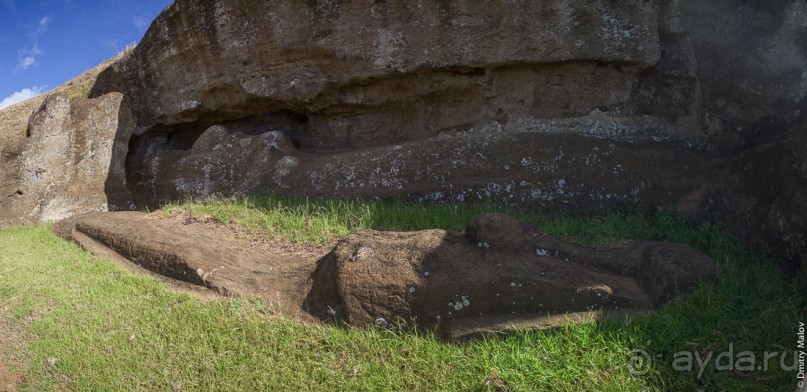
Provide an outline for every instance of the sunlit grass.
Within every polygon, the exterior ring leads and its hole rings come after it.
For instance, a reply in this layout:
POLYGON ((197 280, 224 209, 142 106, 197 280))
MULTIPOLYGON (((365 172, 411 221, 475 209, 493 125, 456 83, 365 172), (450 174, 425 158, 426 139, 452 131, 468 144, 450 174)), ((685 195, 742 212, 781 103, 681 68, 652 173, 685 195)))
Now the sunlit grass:
MULTIPOLYGON (((709 223, 694 227, 670 215, 613 214, 581 218, 520 213, 519 218, 578 243, 600 243, 634 239, 666 239, 688 243, 717 259, 723 270, 718 280, 650 314, 636 313, 626 320, 609 319, 547 330, 530 330, 459 344, 442 342, 428 334, 409 331, 358 329, 328 325, 303 325, 278 318, 252 299, 205 302, 171 292, 159 282, 129 273, 115 264, 89 255, 76 246, 56 238, 45 226, 0 230, 0 302, 16 322, 25 326, 32 355, 26 388, 33 390, 69 389, 78 390, 204 390, 478 390, 502 388, 509 390, 795 390, 795 373, 782 371, 777 363, 767 371, 717 371, 711 363, 698 378, 696 366, 691 373, 672 369, 673 354, 684 350, 719 353, 729 349, 756 352, 794 350, 796 328, 807 310, 804 291, 797 280, 784 277, 770 262, 749 252, 735 239, 709 223), (647 375, 633 375, 627 362, 636 348, 646 350, 655 360, 647 375)), ((320 201, 271 197, 208 201, 171 207, 242 226, 259 235, 283 237, 291 241, 327 244, 350 231, 364 228, 385 229, 445 228, 460 231, 474 214, 486 209, 452 205, 425 207, 397 202, 320 201)))
POLYGON ((563 214, 545 215, 516 210, 503 210, 488 206, 472 206, 463 204, 422 205, 396 200, 388 200, 371 202, 349 199, 314 199, 266 195, 253 197, 209 198, 180 202, 167 205, 162 209, 167 214, 181 212, 193 217, 208 216, 220 223, 236 223, 252 234, 273 238, 283 238, 295 243, 331 244, 341 237, 353 231, 365 229, 386 230, 415 230, 435 228, 458 231, 463 230, 470 220, 479 213, 491 211, 505 212, 525 222, 537 225, 554 234, 579 244, 608 243, 637 238, 652 239, 668 238, 677 241, 694 233, 686 222, 669 214, 646 215, 613 213, 582 218, 563 214))

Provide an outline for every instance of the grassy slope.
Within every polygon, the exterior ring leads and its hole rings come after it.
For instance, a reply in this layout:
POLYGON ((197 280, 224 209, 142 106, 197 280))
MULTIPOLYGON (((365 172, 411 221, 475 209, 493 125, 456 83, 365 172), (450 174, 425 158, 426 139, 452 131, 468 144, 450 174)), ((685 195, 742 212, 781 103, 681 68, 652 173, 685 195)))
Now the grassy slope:
MULTIPOLYGON (((611 215, 589 218, 521 216, 575 242, 609 242, 633 238, 666 239, 685 242, 712 255, 725 268, 719 280, 649 315, 637 314, 626 321, 608 320, 543 331, 527 331, 461 345, 441 343, 431 337, 392 331, 358 330, 333 326, 305 326, 277 319, 256 303, 245 300, 205 302, 169 292, 161 283, 128 273, 113 263, 93 257, 54 236, 43 226, 0 230, 0 304, 6 305, 15 322, 25 324, 33 357, 26 387, 37 390, 67 387, 78 390, 170 389, 181 384, 183 390, 323 389, 372 390, 483 389, 501 384, 512 390, 634 390, 661 389, 794 390, 795 374, 779 371, 778 356, 767 372, 717 372, 711 364, 701 375, 671 369, 673 353, 684 350, 721 352, 733 345, 735 353, 749 349, 761 357, 764 351, 794 350, 795 329, 807 307, 799 282, 785 278, 767 262, 745 251, 737 241, 710 225, 693 228, 670 216, 611 215), (629 371, 628 361, 636 347, 660 356, 648 374, 636 376, 629 371)), ((186 205, 175 208, 239 222, 257 233, 284 236, 294 241, 327 242, 346 231, 364 227, 385 228, 462 227, 475 210, 457 206, 421 207, 397 203, 311 202, 297 199, 259 198, 186 205)))
POLYGON ((115 61, 119 59, 120 55, 102 63, 60 86, 48 92, 0 110, 0 145, 24 138, 27 130, 29 118, 42 104, 48 96, 58 93, 65 93, 70 99, 81 98, 86 98, 91 90, 99 74, 108 67, 115 61))

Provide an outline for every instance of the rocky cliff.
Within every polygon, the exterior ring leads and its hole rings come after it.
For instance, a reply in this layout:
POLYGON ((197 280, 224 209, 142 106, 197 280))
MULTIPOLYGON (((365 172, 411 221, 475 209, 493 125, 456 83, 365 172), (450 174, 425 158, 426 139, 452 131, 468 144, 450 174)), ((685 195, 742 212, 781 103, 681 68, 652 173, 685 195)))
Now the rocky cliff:
MULTIPOLYGON (((580 212, 617 208, 651 210, 670 207, 694 219, 717 219, 751 242, 768 248, 789 268, 805 263, 807 244, 804 233, 807 169, 804 120, 807 89, 807 5, 799 0, 759 3, 731 0, 705 2, 670 0, 572 2, 564 1, 397 1, 279 0, 260 2, 241 0, 177 0, 156 19, 135 51, 102 71, 90 94, 102 103, 112 94, 122 94, 116 113, 115 143, 104 182, 108 208, 151 206, 186 196, 260 192, 339 197, 404 197, 425 201, 488 202, 580 212)), ((41 212, 27 213, 2 200, 0 210, 39 219, 52 217, 41 212)), ((23 173, 17 154, 8 154, 7 173, 23 173)), ((45 104, 35 118, 56 110, 45 104)))

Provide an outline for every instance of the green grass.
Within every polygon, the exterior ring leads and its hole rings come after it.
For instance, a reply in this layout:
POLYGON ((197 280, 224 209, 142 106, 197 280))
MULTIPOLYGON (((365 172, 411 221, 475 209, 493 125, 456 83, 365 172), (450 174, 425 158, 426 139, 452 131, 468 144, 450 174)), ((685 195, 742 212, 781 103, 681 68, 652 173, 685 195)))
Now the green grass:
MULTIPOLYGON (((250 234, 273 238, 283 238, 294 243, 309 243, 329 245, 350 232, 363 229, 386 230, 416 230, 436 228, 461 231, 473 217, 482 212, 503 210, 488 206, 473 206, 462 204, 449 204, 425 206, 399 200, 393 200, 370 202, 346 199, 313 199, 269 195, 265 196, 229 198, 209 198, 170 204, 162 208, 168 214, 183 213, 193 217, 209 216, 220 223, 236 223, 250 234)), ((648 215, 612 213, 583 219, 563 214, 549 216, 515 210, 503 211, 525 222, 540 226, 555 234, 577 244, 610 243, 631 239, 667 239, 682 241, 676 237, 695 233, 684 221, 667 214, 648 215)))
MULTIPOLYGON (((609 215, 581 218, 521 214, 521 219, 543 226, 546 230, 579 243, 603 243, 637 238, 674 240, 687 243, 708 253, 724 268, 719 279, 651 314, 635 314, 626 320, 609 319, 547 330, 524 331, 463 344, 442 343, 428 334, 397 331, 362 330, 330 325, 301 325, 275 317, 254 300, 204 302, 168 291, 162 283, 127 272, 114 263, 88 255, 76 246, 56 238, 44 225, 0 230, 0 303, 7 308, 14 322, 24 325, 31 352, 26 390, 170 390, 181 383, 182 390, 484 390, 503 385, 507 390, 795 390, 796 374, 780 370, 778 357, 767 371, 740 372, 717 371, 711 362, 701 375, 671 368, 674 353, 686 350, 720 353, 732 345, 734 352, 753 351, 760 359, 765 351, 795 350, 796 328, 807 312, 804 291, 798 280, 784 277, 770 262, 747 251, 738 241, 709 223, 694 227, 670 215, 609 215), (657 359, 646 375, 633 375, 627 364, 635 349, 645 350, 657 359)), ((430 227, 461 229, 479 209, 451 205, 424 207, 395 202, 315 201, 270 197, 222 200, 173 206, 197 214, 208 214, 224 222, 235 222, 261 235, 285 237, 297 242, 327 243, 349 231, 361 228, 412 229, 430 227)))
POLYGON ((92 84, 86 83, 81 83, 79 84, 70 86, 65 92, 66 96, 71 100, 82 98, 86 98, 88 97, 92 87, 92 84))

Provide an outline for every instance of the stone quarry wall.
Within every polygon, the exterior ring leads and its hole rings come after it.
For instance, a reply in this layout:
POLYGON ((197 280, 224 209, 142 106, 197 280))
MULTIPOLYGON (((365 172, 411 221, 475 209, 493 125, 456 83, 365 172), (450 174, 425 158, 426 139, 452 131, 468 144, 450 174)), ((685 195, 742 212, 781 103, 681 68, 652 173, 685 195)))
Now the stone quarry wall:
POLYGON ((257 2, 237 1, 178 1, 157 19, 140 46, 121 68, 122 87, 131 98, 140 125, 146 129, 199 129, 229 121, 252 122, 270 127, 287 128, 304 149, 362 148, 433 136, 446 131, 496 120, 507 126, 510 118, 559 118, 585 115, 595 109, 622 106, 630 97, 635 69, 650 67, 658 61, 657 7, 650 2, 592 3, 569 5, 564 2, 412 1, 390 2, 290 1, 257 2))
POLYGON ((649 210, 668 207, 696 220, 711 216, 755 244, 763 244, 790 267, 805 263, 807 244, 804 234, 807 163, 804 158, 807 81, 807 4, 800 0, 770 2, 654 0, 633 1, 425 0, 386 1, 290 0, 177 0, 155 20, 136 50, 101 73, 90 96, 122 93, 134 120, 130 132, 118 136, 125 156, 125 176, 111 181, 130 192, 133 207, 152 206, 187 196, 264 192, 333 197, 404 197, 425 201, 491 202, 532 208, 586 212, 615 208, 649 210))
POLYGON ((603 1, 593 2, 543 1, 402 1, 398 2, 294 1, 245 1, 179 0, 158 17, 133 55, 109 72, 96 87, 96 96, 115 89, 127 92, 142 131, 200 131, 211 125, 237 121, 253 129, 261 126, 285 129, 305 149, 317 150, 377 146, 421 138, 492 122, 508 130, 522 129, 544 119, 575 118, 603 112, 620 124, 638 116, 657 122, 642 125, 659 138, 682 138, 699 146, 725 150, 746 147, 779 137, 802 116, 807 88, 807 5, 797 0, 762 3, 734 0, 707 1, 603 1))
POLYGON ((94 211, 104 211, 130 208, 132 204, 131 197, 125 183, 125 170, 124 163, 128 148, 128 141, 134 129, 134 119, 123 102, 123 96, 118 93, 111 93, 95 99, 70 99, 62 94, 55 94, 47 98, 31 117, 25 142, 15 146, 16 152, 3 159, 3 171, 0 175, 0 225, 7 223, 24 223, 34 221, 56 221, 78 214, 94 211))

